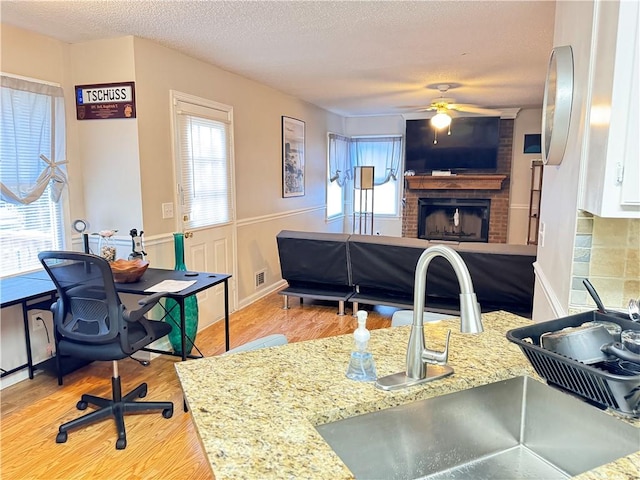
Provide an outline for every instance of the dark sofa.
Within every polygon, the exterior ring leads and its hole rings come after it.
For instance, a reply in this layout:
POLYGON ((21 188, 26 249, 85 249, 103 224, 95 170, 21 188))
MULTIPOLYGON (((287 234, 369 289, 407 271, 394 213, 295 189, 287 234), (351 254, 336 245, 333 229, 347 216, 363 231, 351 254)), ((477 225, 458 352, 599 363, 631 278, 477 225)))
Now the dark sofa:
MULTIPOLYGON (((482 243, 430 242, 425 240, 382 236, 354 235, 282 231, 277 237, 283 279, 289 283, 289 287, 279 292, 285 296, 295 296, 340 301, 340 313, 344 313, 344 301, 351 301, 355 311, 360 303, 374 305, 380 304, 412 309, 413 303, 415 268, 419 257, 426 248, 435 243, 448 245, 459 253, 468 267, 477 297, 483 311, 503 310, 530 317, 532 309, 534 281, 533 263, 536 257, 536 246, 482 243)), ((459 314, 459 285, 452 268, 444 258, 436 257, 429 265, 426 286, 426 311, 459 314)))
POLYGON ((299 232, 295 231, 282 231, 277 236, 277 240, 282 276, 288 283, 288 287, 279 292, 284 295, 284 308, 288 308, 288 296, 324 300, 339 301, 339 314, 344 316, 344 305, 354 291, 350 273, 347 245, 349 235, 343 234, 299 232))

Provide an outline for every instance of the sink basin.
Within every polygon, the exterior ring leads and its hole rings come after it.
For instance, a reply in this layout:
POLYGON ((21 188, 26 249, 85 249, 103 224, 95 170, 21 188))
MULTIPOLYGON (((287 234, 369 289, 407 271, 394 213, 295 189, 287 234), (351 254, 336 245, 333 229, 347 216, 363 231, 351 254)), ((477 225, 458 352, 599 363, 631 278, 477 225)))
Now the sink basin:
POLYGON ((441 479, 565 479, 640 450, 640 430, 578 399, 528 377, 523 376, 317 426, 319 432, 358 479, 414 479, 418 478, 441 479))

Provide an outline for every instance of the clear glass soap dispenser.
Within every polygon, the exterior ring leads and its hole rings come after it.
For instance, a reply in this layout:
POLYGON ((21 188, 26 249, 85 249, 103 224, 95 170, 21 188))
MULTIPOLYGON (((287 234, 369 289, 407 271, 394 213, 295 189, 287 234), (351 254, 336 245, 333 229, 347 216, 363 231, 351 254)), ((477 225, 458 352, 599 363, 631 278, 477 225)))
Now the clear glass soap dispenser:
POLYGON ((358 326, 354 333, 355 349, 351 354, 349 364, 346 375, 350 379, 358 381, 375 381, 377 378, 375 363, 372 355, 368 350, 368 342, 370 338, 370 332, 366 329, 367 311, 359 310, 356 314, 358 322, 358 326))

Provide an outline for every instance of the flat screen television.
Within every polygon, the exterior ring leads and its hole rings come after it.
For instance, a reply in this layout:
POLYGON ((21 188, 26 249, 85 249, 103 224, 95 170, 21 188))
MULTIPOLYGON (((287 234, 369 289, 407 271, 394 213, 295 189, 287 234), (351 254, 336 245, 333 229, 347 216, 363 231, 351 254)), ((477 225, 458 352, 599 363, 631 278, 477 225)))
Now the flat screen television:
POLYGON ((429 119, 411 120, 406 120, 405 149, 405 170, 412 170, 417 174, 429 174, 434 170, 462 171, 466 170, 495 171, 497 166, 500 117, 460 117, 452 119, 451 128, 451 135, 447 135, 447 129, 438 130, 437 143, 434 143, 435 131, 431 125, 429 119))

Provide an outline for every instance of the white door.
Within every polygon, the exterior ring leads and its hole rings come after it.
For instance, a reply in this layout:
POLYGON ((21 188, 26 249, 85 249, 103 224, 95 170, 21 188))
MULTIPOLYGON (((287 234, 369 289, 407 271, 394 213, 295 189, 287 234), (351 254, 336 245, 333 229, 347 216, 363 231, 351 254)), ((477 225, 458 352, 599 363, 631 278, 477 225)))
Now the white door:
MULTIPOLYGON (((234 230, 232 226, 193 230, 185 230, 185 263, 190 270, 215 273, 225 273, 233 275, 228 281, 229 295, 229 308, 230 312, 235 310, 235 280, 233 260, 233 254, 235 241, 234 230)), ((224 285, 222 284, 206 290, 198 294, 199 322, 199 330, 224 317, 224 285)))
MULTIPOLYGON (((185 233, 185 262, 188 268, 193 271, 230 274, 229 287, 229 308, 232 312, 236 306, 235 281, 235 230, 233 176, 233 120, 231 107, 177 92, 171 91, 175 139, 174 157, 177 192, 178 229, 185 233)), ((224 288, 222 284, 198 294, 199 328, 203 328, 224 317, 224 288)))

